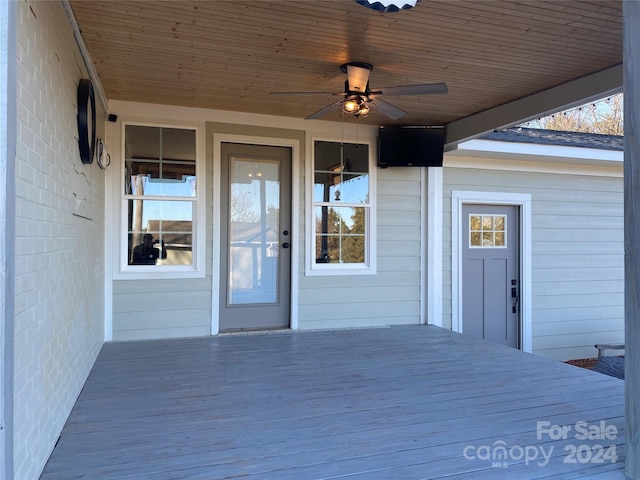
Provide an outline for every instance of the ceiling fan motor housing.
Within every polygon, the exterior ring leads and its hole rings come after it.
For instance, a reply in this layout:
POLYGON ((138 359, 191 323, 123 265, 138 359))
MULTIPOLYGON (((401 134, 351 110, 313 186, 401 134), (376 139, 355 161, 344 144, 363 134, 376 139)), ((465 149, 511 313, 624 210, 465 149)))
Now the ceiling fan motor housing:
POLYGON ((348 75, 347 82, 347 93, 361 93, 366 94, 368 91, 368 85, 369 75, 373 68, 372 64, 361 62, 350 62, 341 65, 340 70, 348 75))

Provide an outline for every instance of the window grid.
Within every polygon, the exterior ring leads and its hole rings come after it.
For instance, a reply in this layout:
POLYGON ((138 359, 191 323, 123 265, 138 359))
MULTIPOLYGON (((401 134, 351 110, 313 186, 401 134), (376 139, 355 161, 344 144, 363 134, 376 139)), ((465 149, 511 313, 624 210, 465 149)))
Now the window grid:
POLYGON ((469 214, 469 248, 507 248, 507 236, 506 231, 507 219, 506 215, 495 215, 469 214))
POLYGON ((195 221, 197 217, 198 200, 196 190, 196 130, 191 128, 164 127, 136 125, 125 125, 125 145, 132 150, 125 149, 123 206, 126 219, 126 245, 124 265, 146 266, 153 265, 153 269, 172 267, 195 269, 195 221), (165 144, 170 141, 168 150, 172 150, 171 158, 165 158, 165 144), (165 129, 172 133, 168 141, 164 139, 165 129), (152 243, 145 243, 145 236, 153 236, 152 243), (147 260, 141 260, 141 251, 147 260), (184 159, 178 155, 183 151, 184 159))
POLYGON ((314 145, 314 179, 313 200, 314 222, 314 265, 328 264, 337 267, 351 265, 369 266, 368 239, 370 202, 369 204, 369 146, 365 144, 348 144, 336 142, 316 141, 314 145))

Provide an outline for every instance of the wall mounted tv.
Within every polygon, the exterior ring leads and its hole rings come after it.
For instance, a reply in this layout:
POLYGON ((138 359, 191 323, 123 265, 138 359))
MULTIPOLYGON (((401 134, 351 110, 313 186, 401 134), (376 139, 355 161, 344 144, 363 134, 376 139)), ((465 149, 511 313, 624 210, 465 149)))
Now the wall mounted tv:
POLYGON ((378 166, 382 168, 401 166, 434 166, 441 167, 443 163, 443 156, 445 133, 445 127, 405 126, 379 127, 378 148, 378 166))

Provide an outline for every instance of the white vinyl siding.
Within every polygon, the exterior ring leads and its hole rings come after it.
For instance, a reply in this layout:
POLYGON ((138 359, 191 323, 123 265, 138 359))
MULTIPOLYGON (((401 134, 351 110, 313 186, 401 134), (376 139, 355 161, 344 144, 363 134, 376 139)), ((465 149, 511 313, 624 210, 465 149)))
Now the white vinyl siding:
POLYGON ((115 282, 113 292, 114 297, 113 318, 114 340, 123 340, 201 336, 210 335, 211 323, 211 289, 210 276, 206 279, 152 280, 134 282, 126 281, 115 282))
POLYGON ((410 324, 420 324, 421 228, 421 177, 419 168, 390 168, 377 171, 377 275, 360 276, 301 277, 300 282, 299 329, 337 328, 410 324))
POLYGON ((550 173, 448 167, 444 169, 443 264, 444 326, 451 327, 451 190, 463 190, 530 193, 532 201, 532 301, 533 353, 562 360, 595 356, 594 343, 623 343, 624 327, 623 209, 623 185, 620 165, 620 176, 594 175, 576 165, 572 165, 574 174, 556 173, 549 167, 550 173))

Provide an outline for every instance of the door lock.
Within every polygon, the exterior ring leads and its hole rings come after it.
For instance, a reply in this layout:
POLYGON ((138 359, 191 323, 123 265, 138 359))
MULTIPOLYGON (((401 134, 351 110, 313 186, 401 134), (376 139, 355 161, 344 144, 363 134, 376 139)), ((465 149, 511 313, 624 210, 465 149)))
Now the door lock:
POLYGON ((512 279, 511 282, 512 287, 511 290, 511 298, 513 299, 512 312, 513 314, 517 313, 519 300, 518 290, 516 286, 518 282, 514 279, 512 279))

